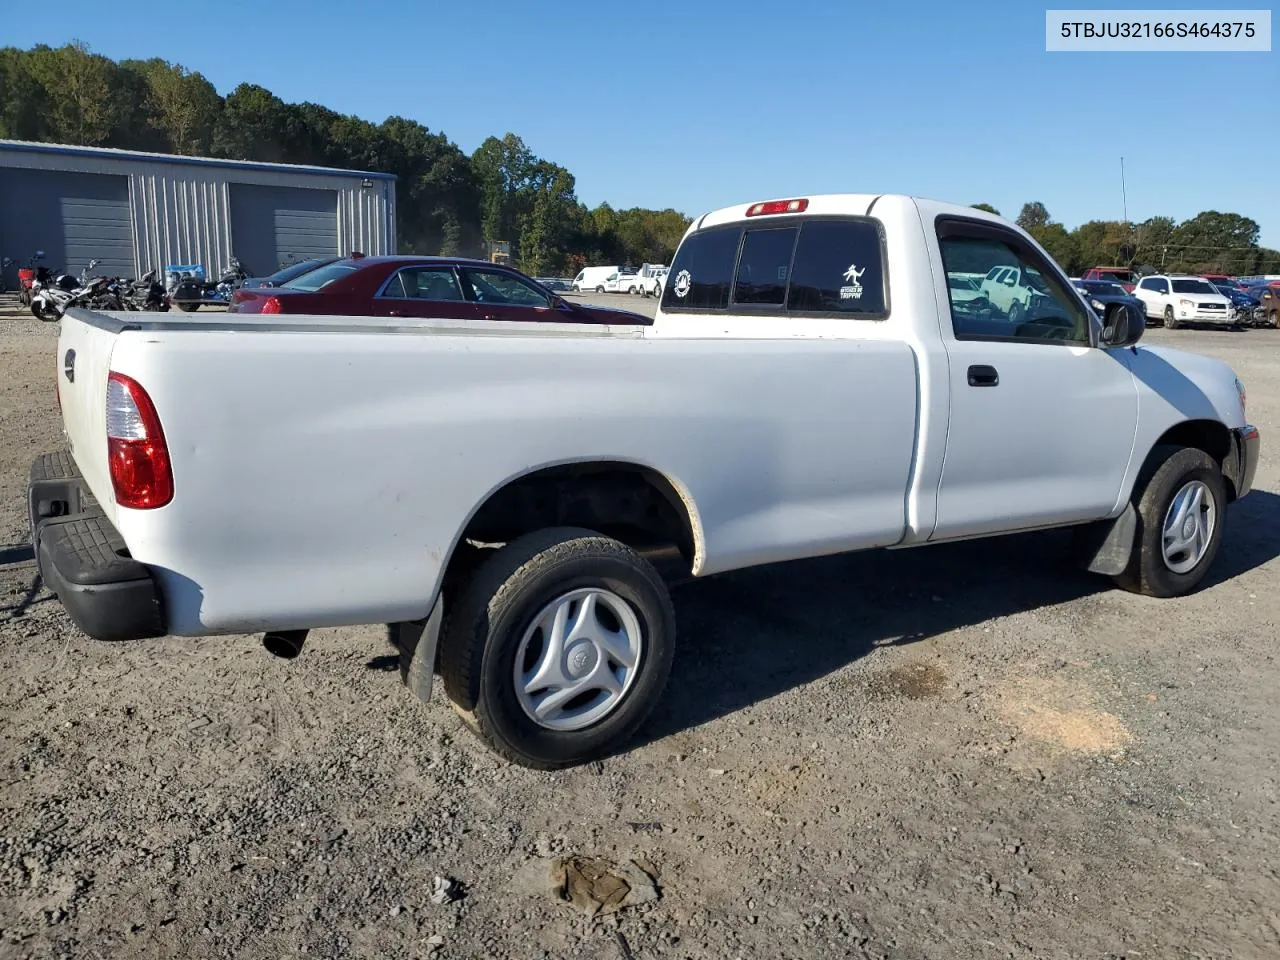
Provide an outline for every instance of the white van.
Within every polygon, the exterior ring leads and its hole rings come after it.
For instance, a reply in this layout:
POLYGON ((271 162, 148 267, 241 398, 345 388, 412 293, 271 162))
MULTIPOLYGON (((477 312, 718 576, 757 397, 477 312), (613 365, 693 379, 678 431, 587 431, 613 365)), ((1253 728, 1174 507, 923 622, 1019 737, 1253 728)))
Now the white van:
POLYGON ((605 283, 612 276, 617 275, 622 268, 618 265, 600 266, 586 267, 574 278, 571 288, 573 292, 591 291, 604 292, 606 288, 605 283))

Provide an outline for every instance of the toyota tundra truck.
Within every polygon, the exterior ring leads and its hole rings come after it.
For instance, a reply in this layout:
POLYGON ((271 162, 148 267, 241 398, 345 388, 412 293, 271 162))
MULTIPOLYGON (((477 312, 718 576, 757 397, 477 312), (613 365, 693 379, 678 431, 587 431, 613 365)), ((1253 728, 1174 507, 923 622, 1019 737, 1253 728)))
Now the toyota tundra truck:
POLYGON ((905 196, 846 194, 747 202, 696 218, 679 244, 651 327, 296 315, 252 317, 69 311, 62 321, 54 373, 68 446, 37 458, 28 483, 32 538, 43 578, 81 629, 98 640, 260 633, 271 653, 296 657, 310 628, 386 623, 411 691, 429 697, 435 676, 470 728, 510 761, 542 769, 581 763, 618 749, 658 704, 678 638, 668 581, 839 552, 920 546, 1047 528, 1074 527, 1078 561, 1128 590, 1163 598, 1188 593, 1203 580, 1219 549, 1230 503, 1250 492, 1260 439, 1246 417, 1246 389, 1222 361, 1140 342, 1146 321, 1136 304, 1098 317, 1040 245, 1019 227, 977 209, 905 196), (973 288, 949 280, 1011 270, 1035 296, 974 308, 973 288))

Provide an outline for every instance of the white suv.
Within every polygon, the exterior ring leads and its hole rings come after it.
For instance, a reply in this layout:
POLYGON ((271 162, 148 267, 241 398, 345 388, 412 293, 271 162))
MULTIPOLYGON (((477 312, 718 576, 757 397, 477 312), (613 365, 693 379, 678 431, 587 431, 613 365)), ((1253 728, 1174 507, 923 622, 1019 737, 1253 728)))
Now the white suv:
POLYGON ((1228 324, 1235 323, 1231 301, 1223 295, 1208 281, 1200 277, 1185 275, 1155 275, 1142 278, 1137 284, 1133 292, 1144 304, 1148 318, 1162 319, 1166 328, 1174 329, 1184 322, 1198 322, 1228 324))

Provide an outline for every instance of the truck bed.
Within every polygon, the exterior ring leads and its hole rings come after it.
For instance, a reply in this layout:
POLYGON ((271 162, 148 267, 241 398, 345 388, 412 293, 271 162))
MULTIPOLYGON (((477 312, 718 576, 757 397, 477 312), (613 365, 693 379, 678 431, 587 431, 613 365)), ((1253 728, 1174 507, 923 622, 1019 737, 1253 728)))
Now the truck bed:
POLYGON ((72 312, 64 319, 60 355, 73 348, 81 354, 75 385, 60 379, 64 413, 78 466, 135 560, 151 568, 162 585, 168 633, 200 634, 411 620, 425 616, 435 598, 442 567, 468 520, 495 490, 538 469, 580 462, 632 464, 662 473, 691 510, 696 551, 693 574, 707 574, 746 565, 896 543, 902 538, 917 424, 916 357, 907 343, 885 339, 654 337, 641 327, 600 327, 290 316, 244 322, 225 315, 183 316, 72 312), (157 409, 172 460, 175 497, 159 509, 129 510, 114 504, 106 467, 101 399, 108 367, 142 383, 157 409))

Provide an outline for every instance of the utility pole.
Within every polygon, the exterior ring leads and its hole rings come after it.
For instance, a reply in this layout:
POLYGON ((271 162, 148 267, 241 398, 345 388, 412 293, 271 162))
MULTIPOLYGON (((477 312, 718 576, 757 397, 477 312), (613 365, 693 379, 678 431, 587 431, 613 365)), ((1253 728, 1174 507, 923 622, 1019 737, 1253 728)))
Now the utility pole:
POLYGON ((1127 196, 1125 186, 1124 159, 1121 155, 1120 162, 1122 198, 1123 221, 1127 227, 1128 222, 1127 213, 1127 196))

